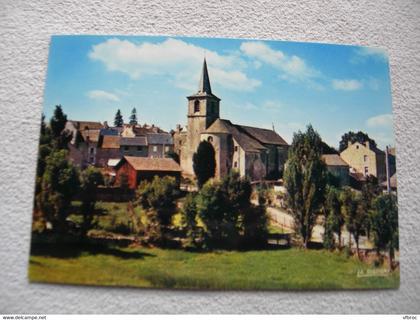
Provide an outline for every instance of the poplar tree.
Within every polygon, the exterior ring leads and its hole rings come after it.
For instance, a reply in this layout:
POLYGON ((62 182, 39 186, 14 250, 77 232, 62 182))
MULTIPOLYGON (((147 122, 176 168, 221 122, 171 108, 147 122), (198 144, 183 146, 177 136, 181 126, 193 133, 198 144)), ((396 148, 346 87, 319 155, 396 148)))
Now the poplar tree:
POLYGON ((285 184, 288 194, 287 199, 288 205, 292 212, 294 219, 296 233, 302 237, 304 247, 307 248, 317 216, 321 209, 325 199, 326 177, 326 171, 325 164, 321 161, 322 149, 322 141, 318 133, 317 133, 310 124, 305 132, 299 132, 294 134, 292 145, 290 146, 285 173, 285 184))
POLYGON ((120 109, 118 109, 114 119, 114 126, 117 127, 122 127, 124 124, 123 117, 121 113, 120 109))

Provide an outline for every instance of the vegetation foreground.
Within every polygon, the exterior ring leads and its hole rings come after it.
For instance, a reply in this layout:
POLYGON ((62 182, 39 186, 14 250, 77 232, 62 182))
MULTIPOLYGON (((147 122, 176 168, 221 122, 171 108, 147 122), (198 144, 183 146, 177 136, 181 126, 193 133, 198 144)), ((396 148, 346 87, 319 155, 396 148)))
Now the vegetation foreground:
POLYGON ((91 285, 127 286, 164 288, 215 289, 349 289, 396 288, 399 284, 399 271, 388 274, 381 273, 382 269, 377 269, 359 261, 355 258, 349 259, 342 254, 321 250, 307 250, 297 249, 248 251, 244 252, 232 251, 220 251, 201 253, 165 249, 101 247, 74 248, 74 250, 63 250, 59 246, 53 250, 33 250, 30 260, 29 277, 31 281, 91 285))

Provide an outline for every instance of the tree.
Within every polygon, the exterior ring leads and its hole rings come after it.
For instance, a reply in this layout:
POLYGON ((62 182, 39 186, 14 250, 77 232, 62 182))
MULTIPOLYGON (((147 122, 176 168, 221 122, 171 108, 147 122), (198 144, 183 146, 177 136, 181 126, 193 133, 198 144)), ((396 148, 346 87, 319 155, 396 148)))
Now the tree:
POLYGON ((399 248, 398 216, 398 212, 397 197, 392 194, 384 194, 376 198, 373 203, 374 210, 371 216, 371 222, 374 238, 374 242, 378 250, 389 250, 389 267, 392 272, 393 266, 394 250, 399 248))
POLYGON ((369 142, 372 147, 376 147, 376 142, 372 139, 365 133, 361 131, 359 131, 356 133, 352 131, 349 131, 343 135, 339 144, 339 151, 341 152, 345 150, 348 146, 349 142, 353 143, 358 142, 362 144, 363 144, 367 141, 370 141, 369 142))
POLYGON ((65 126, 67 122, 67 115, 64 113, 61 105, 56 105, 53 116, 50 120, 50 130, 45 129, 41 125, 41 131, 45 130, 44 138, 47 134, 51 133, 51 142, 54 148, 59 149, 67 149, 67 144, 72 140, 72 134, 69 130, 65 130, 65 126))
POLYGON ((166 176, 162 178, 155 176, 151 182, 143 181, 139 186, 136 194, 137 202, 146 212, 148 220, 148 224, 146 230, 147 235, 152 243, 163 244, 166 239, 165 236, 165 231, 170 224, 172 217, 176 210, 175 200, 178 194, 176 182, 173 177, 166 176))
POLYGON ((80 180, 81 202, 82 200, 81 208, 81 212, 83 216, 82 236, 85 236, 91 227, 94 215, 95 205, 96 204, 97 188, 100 185, 104 184, 104 180, 100 170, 92 166, 90 166, 82 171, 80 175, 80 180))
POLYGON ((266 243, 267 227, 267 221, 264 204, 257 206, 253 206, 250 202, 250 198, 252 190, 250 183, 247 179, 241 178, 237 172, 232 172, 221 181, 210 180, 203 186, 195 197, 184 204, 184 213, 188 228, 193 232, 197 220, 201 221, 203 226, 203 241, 205 246, 212 249, 217 248, 233 249, 238 248, 242 245, 243 248, 255 247, 266 243))
POLYGON ((50 120, 50 125, 51 131, 53 138, 57 138, 61 135, 63 130, 64 130, 67 120, 67 115, 65 115, 62 109, 62 105, 56 105, 53 116, 50 120))
POLYGON ((114 119, 114 126, 117 127, 122 127, 124 124, 123 117, 121 113, 120 109, 118 109, 114 119))
POLYGON ((137 125, 138 121, 137 123, 137 113, 136 108, 133 108, 131 112, 130 118, 129 120, 129 124, 132 125, 137 125))
POLYGON ((79 184, 78 174, 75 167, 67 159, 67 151, 63 150, 59 150, 57 151, 53 151, 46 159, 45 171, 42 178, 41 191, 37 198, 38 206, 46 216, 47 220, 53 222, 54 229, 58 230, 60 232, 66 232, 65 226, 69 208, 72 197, 78 192, 79 184))
POLYGON ((326 171, 325 164, 321 161, 322 149, 322 141, 318 133, 309 125, 305 133, 299 132, 294 134, 292 145, 290 147, 284 178, 287 191, 287 202, 292 212, 294 218, 296 231, 302 238, 304 247, 307 248, 317 216, 324 201, 326 182, 326 171))
POLYGON ((368 216, 364 209, 362 205, 361 196, 349 188, 344 188, 344 189, 341 195, 342 208, 345 219, 345 223, 349 234, 349 248, 351 249, 351 241, 350 235, 352 235, 356 243, 356 248, 358 257, 360 258, 359 249, 359 240, 362 233, 366 226, 368 216))
POLYGON ((198 186, 200 189, 210 178, 214 177, 215 173, 216 164, 215 157, 215 151, 211 143, 203 140, 199 145, 196 152, 193 155, 193 170, 197 178, 198 186))
POLYGON ((344 224, 344 218, 341 211, 340 194, 338 189, 332 187, 328 187, 327 190, 325 202, 325 222, 324 245, 326 248, 331 249, 335 246, 334 241, 334 233, 337 233, 338 237, 338 247, 341 248, 341 240, 342 228, 344 224))
MULTIPOLYGON (((361 191, 361 200, 362 210, 368 214, 368 215, 372 213, 373 207, 373 202, 376 197, 380 195, 382 191, 378 183, 378 179, 372 175, 368 175, 365 182, 363 183, 361 191)), ((371 224, 371 220, 367 218, 366 223, 366 231, 369 239, 370 238, 371 224)))
POLYGON ((174 151, 170 151, 166 152, 165 156, 174 160, 175 161, 179 164, 180 164, 180 161, 179 154, 174 151))

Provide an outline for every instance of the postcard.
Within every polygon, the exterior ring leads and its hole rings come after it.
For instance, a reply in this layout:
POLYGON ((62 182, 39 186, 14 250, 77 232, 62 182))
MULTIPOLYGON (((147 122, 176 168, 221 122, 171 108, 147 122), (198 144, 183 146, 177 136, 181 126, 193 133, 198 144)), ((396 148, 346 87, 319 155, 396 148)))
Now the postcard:
POLYGON ((399 288, 399 259, 396 163, 388 56, 383 49, 357 46, 258 40, 153 36, 53 36, 51 39, 36 171, 31 246, 28 275, 30 281, 63 284, 223 290, 263 290, 364 289, 399 288))

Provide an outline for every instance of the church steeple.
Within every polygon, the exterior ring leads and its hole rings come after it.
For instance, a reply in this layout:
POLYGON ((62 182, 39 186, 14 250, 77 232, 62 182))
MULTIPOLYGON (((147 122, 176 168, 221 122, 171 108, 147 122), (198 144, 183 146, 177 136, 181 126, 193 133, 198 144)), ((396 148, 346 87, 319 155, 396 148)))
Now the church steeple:
POLYGON ((199 84, 198 93, 203 93, 212 94, 209 76, 208 73, 206 59, 204 58, 201 77, 199 84))

